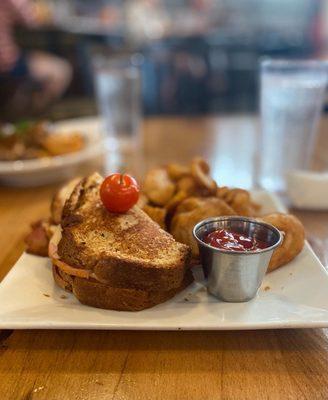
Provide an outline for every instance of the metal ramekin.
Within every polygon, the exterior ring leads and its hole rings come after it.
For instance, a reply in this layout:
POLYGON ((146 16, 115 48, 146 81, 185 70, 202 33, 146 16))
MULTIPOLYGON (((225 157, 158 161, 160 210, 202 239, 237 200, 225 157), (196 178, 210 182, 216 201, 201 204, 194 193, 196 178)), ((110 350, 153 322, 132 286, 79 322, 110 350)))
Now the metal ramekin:
POLYGON ((201 260, 205 276, 207 279, 207 288, 210 293, 226 302, 243 302, 248 301, 254 298, 262 282, 274 250, 282 243, 282 236, 279 230, 272 225, 250 218, 234 216, 209 218, 198 223, 193 230, 193 234, 198 243, 201 260), (239 252, 219 249, 203 242, 204 235, 219 229, 226 229, 245 234, 245 236, 254 237, 267 243, 269 247, 255 251, 239 252))

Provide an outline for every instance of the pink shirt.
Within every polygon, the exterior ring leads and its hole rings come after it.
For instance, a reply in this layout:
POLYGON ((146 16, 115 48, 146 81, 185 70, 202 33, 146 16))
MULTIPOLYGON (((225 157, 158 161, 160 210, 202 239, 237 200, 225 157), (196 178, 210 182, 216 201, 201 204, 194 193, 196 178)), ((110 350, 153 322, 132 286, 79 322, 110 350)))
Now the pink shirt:
POLYGON ((3 72, 10 70, 15 64, 19 56, 20 52, 14 40, 14 33, 13 31, 16 24, 21 24, 29 26, 33 26, 34 24, 33 8, 29 0, 0 0, 0 71, 3 72))

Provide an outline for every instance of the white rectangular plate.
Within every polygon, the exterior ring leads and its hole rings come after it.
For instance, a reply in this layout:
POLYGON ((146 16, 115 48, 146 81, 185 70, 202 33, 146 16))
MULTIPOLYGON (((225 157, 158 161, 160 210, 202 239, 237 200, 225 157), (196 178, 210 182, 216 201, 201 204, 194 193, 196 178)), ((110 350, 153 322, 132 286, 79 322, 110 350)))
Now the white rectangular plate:
MULTIPOLYGON (((82 305, 71 295, 58 288, 53 281, 49 259, 26 254, 22 256, 0 285, 0 329, 99 329, 116 330, 120 329, 133 330, 233 330, 312 327, 328 327, 328 274, 307 243, 301 254, 286 266, 267 275, 256 298, 247 303, 224 303, 207 294, 198 269, 194 269, 196 282, 168 302, 140 312, 121 312, 98 309, 82 305)), ((277 198, 265 192, 254 193, 254 198, 263 205, 263 213, 285 210, 277 198)))

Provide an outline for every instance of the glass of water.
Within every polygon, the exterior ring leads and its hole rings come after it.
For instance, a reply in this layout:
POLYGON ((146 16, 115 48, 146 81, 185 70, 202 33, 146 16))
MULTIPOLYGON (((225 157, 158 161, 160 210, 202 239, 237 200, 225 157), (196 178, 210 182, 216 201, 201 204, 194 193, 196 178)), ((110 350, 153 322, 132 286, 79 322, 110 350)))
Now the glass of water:
POLYGON ((259 152, 259 160, 257 174, 258 185, 270 191, 285 191, 285 178, 287 173, 291 171, 309 168, 315 142, 318 122, 322 108, 327 82, 328 64, 322 61, 310 60, 299 61, 295 60, 276 60, 266 59, 261 62, 261 71, 260 82, 261 90, 260 94, 261 128, 259 152))
POLYGON ((138 174, 140 167, 140 163, 142 159, 142 139, 140 127, 141 115, 140 70, 132 55, 124 57, 106 59, 103 57, 96 58, 94 66, 95 80, 95 87, 98 106, 101 116, 102 128, 106 138, 108 153, 105 172, 112 172, 115 170, 122 173, 128 172, 134 174, 138 174))

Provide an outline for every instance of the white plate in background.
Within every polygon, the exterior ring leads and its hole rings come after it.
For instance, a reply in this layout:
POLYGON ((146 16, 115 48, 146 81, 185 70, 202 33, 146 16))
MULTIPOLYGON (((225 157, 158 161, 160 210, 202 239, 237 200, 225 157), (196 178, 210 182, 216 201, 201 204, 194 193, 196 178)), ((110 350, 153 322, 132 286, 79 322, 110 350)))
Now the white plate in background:
MULTIPOLYGON (((0 329, 82 329, 131 330, 235 330, 260 329, 328 327, 328 274, 307 243, 300 255, 287 265, 267 275, 256 298, 246 303, 225 303, 208 294, 201 279, 200 269, 195 270, 196 282, 172 299, 150 309, 138 312, 122 312, 98 309, 82 305, 73 295, 67 293, 55 285, 52 276, 50 261, 45 258, 24 254, 0 284, 0 329)), ((285 210, 277 198, 265 192, 254 193, 254 199, 263 204, 263 213, 285 210)))
POLYGON ((78 152, 53 157, 27 160, 9 161, 0 161, 0 184, 11 186, 20 186, 22 187, 35 186, 63 181, 71 178, 75 176, 84 174, 93 170, 99 170, 103 162, 102 157, 107 149, 101 135, 101 128, 99 119, 92 117, 82 118, 62 121, 55 123, 55 129, 62 132, 67 131, 78 131, 86 138, 86 146, 78 152))

